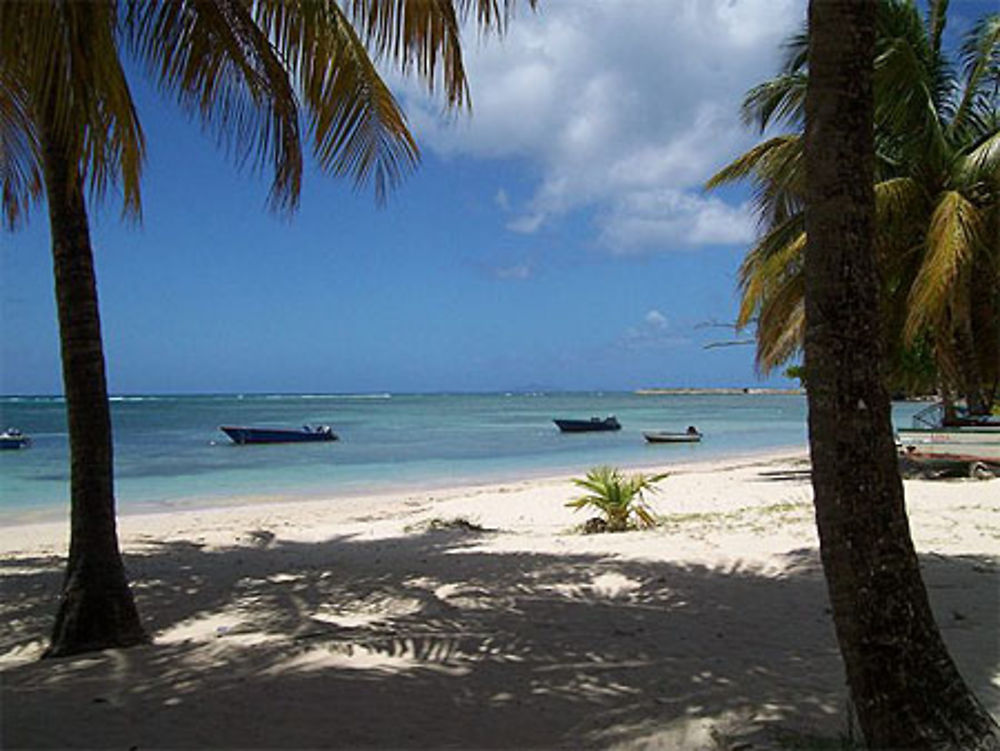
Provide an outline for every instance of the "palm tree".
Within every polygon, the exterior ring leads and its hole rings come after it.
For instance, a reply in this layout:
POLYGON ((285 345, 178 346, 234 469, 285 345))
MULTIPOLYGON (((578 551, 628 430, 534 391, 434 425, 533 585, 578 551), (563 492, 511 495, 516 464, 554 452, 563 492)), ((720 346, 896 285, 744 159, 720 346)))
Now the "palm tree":
MULTIPOLYGON (((893 383, 927 388, 936 376, 946 392, 959 391, 973 411, 985 411, 1000 385, 1000 238, 1000 14, 986 15, 966 36, 958 67, 950 64, 940 47, 948 3, 932 2, 925 22, 912 0, 879 0, 875 66, 877 242, 886 339, 893 383)), ((769 138, 722 169, 708 183, 708 187, 750 178, 763 232, 739 270, 742 299, 738 326, 756 325, 758 367, 766 372, 799 353, 803 342, 804 175, 802 153, 803 97, 807 81, 806 34, 791 39, 782 74, 750 91, 743 104, 744 119, 762 129, 785 124, 792 132, 769 138)))
POLYGON ((876 48, 876 0, 810 0, 809 78, 806 91, 804 153, 807 178, 805 189, 805 365, 808 376, 809 435, 814 495, 821 553, 837 635, 856 712, 868 746, 878 748, 1000 749, 999 729, 966 686, 948 654, 932 614, 908 526, 892 435, 889 397, 881 370, 882 354, 880 284, 877 263, 875 164, 873 60, 876 48))
POLYGON ((111 426, 97 296, 85 196, 100 199, 111 186, 120 186, 126 215, 139 218, 143 135, 120 59, 125 50, 185 109, 211 127, 237 160, 274 168, 269 203, 276 210, 293 211, 301 192, 303 125, 322 169, 372 187, 380 200, 418 160, 418 150, 393 97, 372 62, 387 57, 405 72, 414 69, 432 88, 439 81, 449 106, 462 106, 468 98, 459 37, 461 20, 474 12, 481 28, 502 30, 515 0, 450 0, 433 4, 416 0, 354 0, 343 7, 332 0, 114 1, 80 3, 38 0, 0 4, 0 197, 5 222, 11 229, 26 219, 30 205, 44 194, 49 214, 71 458, 71 542, 65 580, 48 655, 55 656, 146 641, 121 560, 116 529, 111 426))
POLYGON ((665 478, 667 473, 648 476, 641 473, 625 476, 618 469, 607 466, 599 466, 590 470, 584 478, 574 478, 572 483, 588 491, 585 495, 566 503, 567 507, 578 509, 592 507, 603 513, 604 528, 611 532, 625 531, 633 527, 646 528, 655 526, 656 521, 643 496, 644 492, 656 492, 655 484, 665 478))

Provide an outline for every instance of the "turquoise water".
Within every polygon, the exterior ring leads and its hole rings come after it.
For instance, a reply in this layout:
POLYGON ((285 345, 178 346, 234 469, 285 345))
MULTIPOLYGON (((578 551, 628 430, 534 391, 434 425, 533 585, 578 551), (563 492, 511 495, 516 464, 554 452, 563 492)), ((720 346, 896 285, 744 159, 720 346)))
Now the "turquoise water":
MULTIPOLYGON (((186 504, 215 505, 241 498, 332 497, 418 486, 501 481, 555 472, 582 472, 596 464, 635 466, 693 461, 769 449, 806 447, 806 408, 803 396, 781 394, 639 395, 631 393, 557 393, 553 394, 144 396, 116 397, 112 399, 116 460, 116 492, 120 511, 181 506, 186 504), (294 445, 234 446, 217 428, 222 424, 292 427, 317 423, 330 424, 342 439, 338 442, 294 445), (562 435, 552 423, 552 417, 585 417, 616 414, 624 429, 613 433, 562 435), (705 434, 700 445, 646 445, 641 430, 682 430, 693 423, 705 434)), ((0 523, 33 514, 64 513, 68 505, 68 449, 63 400, 49 397, 0 398, 0 426, 16 426, 34 438, 28 450, 0 452, 0 523)), ((895 406, 896 425, 906 425, 917 406, 903 404, 895 406)))

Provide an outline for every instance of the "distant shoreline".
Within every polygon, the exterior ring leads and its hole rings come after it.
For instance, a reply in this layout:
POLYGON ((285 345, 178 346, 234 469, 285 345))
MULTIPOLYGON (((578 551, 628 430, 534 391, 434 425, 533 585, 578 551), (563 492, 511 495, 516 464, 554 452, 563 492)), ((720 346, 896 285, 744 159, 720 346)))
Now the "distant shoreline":
POLYGON ((691 388, 649 388, 637 389, 633 393, 640 396, 661 395, 739 395, 743 394, 750 395, 805 395, 805 388, 763 388, 745 387, 707 388, 693 387, 691 388))

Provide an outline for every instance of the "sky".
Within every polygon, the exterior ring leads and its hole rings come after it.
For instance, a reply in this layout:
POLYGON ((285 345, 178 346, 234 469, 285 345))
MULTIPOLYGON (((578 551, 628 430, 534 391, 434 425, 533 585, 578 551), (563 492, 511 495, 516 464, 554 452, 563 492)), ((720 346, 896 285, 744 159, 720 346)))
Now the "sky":
MULTIPOLYGON (((746 187, 703 192, 704 180, 759 139, 739 119, 739 105, 747 89, 777 72, 782 41, 804 24, 805 0, 541 0, 535 13, 522 2, 502 40, 470 30, 463 39, 473 110, 451 114, 417 82, 386 71, 422 151, 422 164, 378 207, 373 194, 319 172, 312 162, 305 177, 300 208, 291 218, 267 212, 268 176, 235 167, 213 140, 138 76, 130 78, 147 140, 142 225, 121 221, 121 204, 112 197, 90 210, 111 393, 342 393, 633 389, 647 387, 792 386, 780 373, 764 380, 754 371, 752 346, 708 346, 740 338, 729 327, 738 310, 737 269, 756 232, 746 187)), ((37 206, 26 228, 0 234, 0 394, 62 393, 47 220, 43 206, 37 206)), ((951 3, 956 28, 985 5, 968 0, 951 3)))

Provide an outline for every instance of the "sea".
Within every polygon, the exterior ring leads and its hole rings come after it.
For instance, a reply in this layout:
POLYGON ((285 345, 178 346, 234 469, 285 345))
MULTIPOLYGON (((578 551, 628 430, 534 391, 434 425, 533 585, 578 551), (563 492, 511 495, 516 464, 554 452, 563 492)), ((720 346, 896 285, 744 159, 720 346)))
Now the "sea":
MULTIPOLYGON (((261 501, 327 498, 355 503, 360 495, 459 485, 502 482, 547 475, 583 473, 600 463, 627 468, 668 465, 776 450, 804 450, 807 444, 806 397, 793 393, 641 393, 628 392, 538 393, 470 394, 343 394, 128 395, 111 397, 115 450, 116 500, 121 514, 261 501), (236 446, 219 429, 220 425, 288 427, 329 424, 341 440, 326 443, 236 446), (601 417, 615 414, 623 428, 617 432, 560 434, 552 419, 601 417), (697 444, 646 444, 643 430, 684 431, 691 424, 704 434, 697 444)), ((33 439, 31 448, 0 452, 0 526, 65 516, 69 502, 69 465, 65 405, 61 397, 0 397, 0 426, 19 428, 33 439)), ((922 404, 894 403, 894 423, 904 428, 922 404)))

